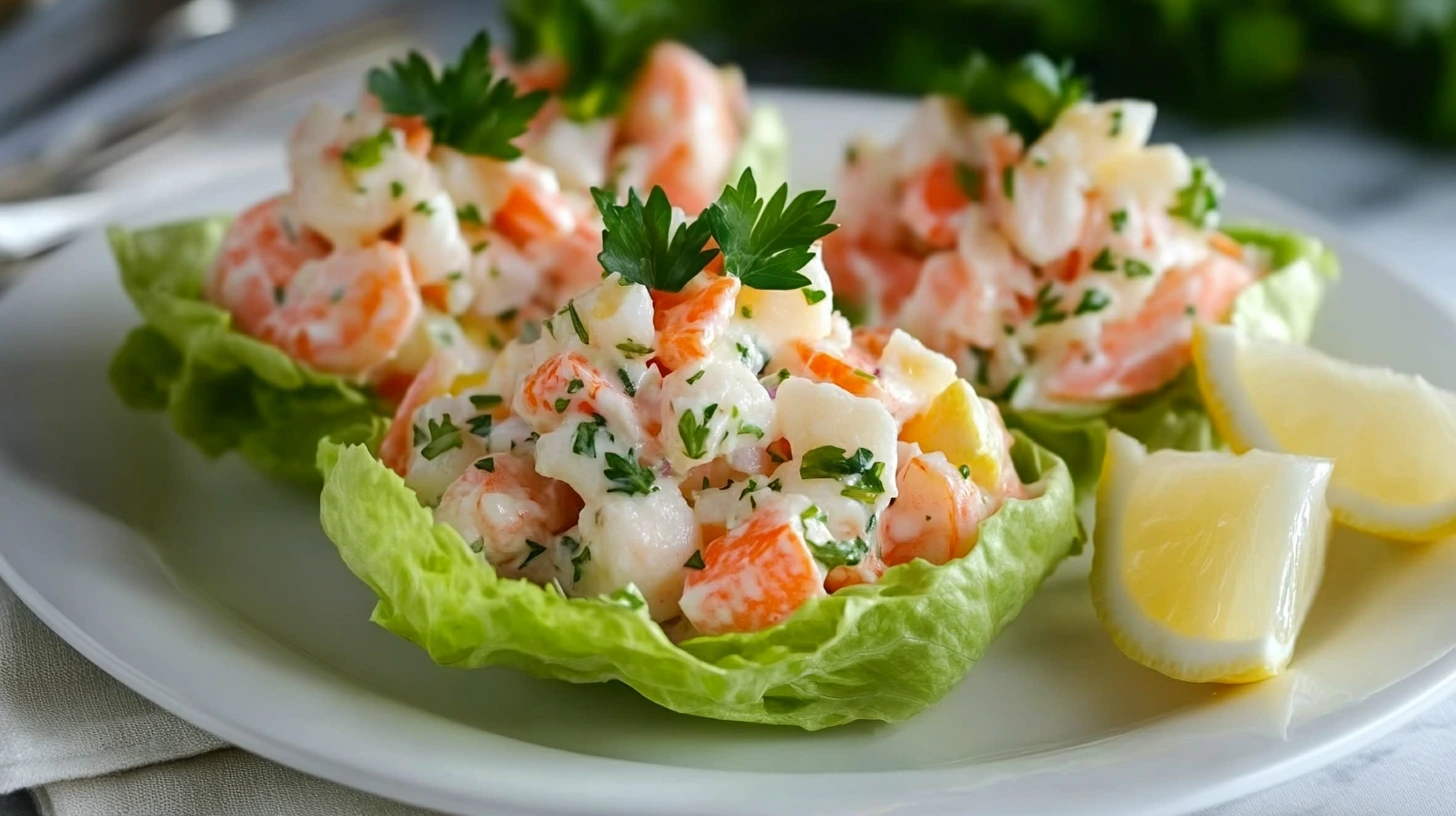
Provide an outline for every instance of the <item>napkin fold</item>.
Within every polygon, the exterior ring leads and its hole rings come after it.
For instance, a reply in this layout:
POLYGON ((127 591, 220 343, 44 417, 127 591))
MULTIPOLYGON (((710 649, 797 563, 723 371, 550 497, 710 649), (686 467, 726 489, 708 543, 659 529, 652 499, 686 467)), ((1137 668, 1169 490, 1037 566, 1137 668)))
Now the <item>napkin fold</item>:
POLYGON ((27 788, 40 816, 173 816, 181 814, 220 816, 429 816, 433 812, 411 807, 309 776, 236 749, 163 710, 111 678, 52 633, 0 581, 0 816, 27 816, 34 811, 21 798, 2 795, 27 788))
POLYGON ((290 769, 234 748, 121 773, 93 778, 82 778, 40 786, 32 791, 39 816, 138 816, 154 814, 203 814, 217 816, 429 816, 433 813, 344 787, 290 769))
POLYGON ((0 794, 57 781, 96 776, 179 759, 226 747, 224 742, 167 713, 105 674, 49 631, 4 584, 0 582, 0 794))

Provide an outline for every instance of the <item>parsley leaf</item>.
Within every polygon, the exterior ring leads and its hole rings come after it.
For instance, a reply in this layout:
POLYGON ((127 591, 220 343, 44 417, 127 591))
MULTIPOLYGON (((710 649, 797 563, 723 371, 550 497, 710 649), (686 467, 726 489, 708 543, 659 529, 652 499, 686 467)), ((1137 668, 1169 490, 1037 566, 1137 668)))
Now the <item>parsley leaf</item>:
POLYGON ((1067 317, 1067 313, 1061 307, 1061 295, 1052 293, 1052 284, 1046 283, 1036 293, 1036 312, 1032 322, 1033 326, 1062 323, 1067 317))
POLYGON ((421 53, 411 51, 404 61, 392 60, 389 69, 375 68, 368 73, 367 85, 389 114, 422 117, 433 134, 434 141, 465 153, 507 160, 519 157, 522 151, 510 142, 525 133, 530 122, 547 100, 547 92, 540 90, 518 95, 514 81, 494 74, 491 66, 489 36, 482 30, 467 46, 456 63, 444 66, 438 75, 421 53))
POLYGON ((573 438, 572 453, 589 458, 595 458, 597 454, 595 440, 598 425, 594 422, 583 422, 577 425, 573 438))
POLYGON ((1192 176, 1189 184, 1178 191, 1174 205, 1168 210, 1169 214, 1182 219, 1199 229, 1210 229, 1217 226, 1224 184, 1221 178, 1203 158, 1192 163, 1192 176))
POLYGON ((970 111, 979 116, 1001 113, 1029 145, 1040 137, 1066 108, 1085 97, 1089 97, 1087 80, 1074 74, 1071 62, 1055 63, 1040 53, 1029 54, 1010 64, 1002 66, 978 51, 973 53, 959 71, 949 76, 941 85, 940 90, 961 100, 970 111))
POLYGON ((706 444, 709 433, 709 428, 708 424, 717 410, 717 404, 712 404, 703 409, 703 420, 699 421, 694 411, 688 409, 679 417, 678 426, 679 435, 682 441, 685 453, 691 460, 703 459, 706 455, 706 444))
POLYGON ((695 550, 692 556, 682 565, 686 568, 700 571, 705 569, 705 563, 702 555, 701 550, 695 550))
POLYGON ((429 440, 421 450, 421 455, 427 460, 432 460, 450 450, 461 447, 463 443, 459 428, 453 424, 448 413, 439 420, 428 420, 428 430, 429 440))
POLYGON ((624 280, 661 291, 675 292, 680 290, 718 255, 718 250, 705 248, 710 236, 708 220, 701 218, 691 224, 681 224, 671 233, 672 207, 662 189, 655 186, 644 203, 634 190, 629 190, 627 204, 617 205, 612 193, 594 187, 591 192, 604 221, 603 249, 598 258, 606 272, 619 274, 624 280))
POLYGON ((473 406, 482 410, 489 410, 501 406, 504 400, 501 395, 493 394, 475 394, 468 397, 469 401, 473 406))
POLYGON ((846 455, 845 449, 834 446, 821 446, 805 453, 800 462, 800 477, 806 479, 835 479, 844 484, 841 495, 869 504, 884 492, 883 475, 886 463, 874 461, 872 452, 866 448, 859 448, 851 455, 846 455))
POLYGON ((573 582, 580 582, 583 574, 584 565, 592 560, 590 547, 585 547, 577 554, 571 558, 571 562, 573 569, 573 582))
POLYGON ((369 169, 382 163, 384 149, 394 147, 394 138, 391 130, 386 126, 373 136, 356 139, 342 152, 341 159, 345 166, 355 170, 369 169))
POLYGON ((805 540, 813 557, 827 568, 831 568, 842 565, 849 566, 859 565, 869 553, 869 546, 863 538, 857 538, 841 541, 831 540, 820 542, 805 540))
POLYGON ((1109 306, 1111 301, 1107 294, 1096 288, 1089 288, 1084 291, 1080 300, 1073 312, 1074 317, 1086 314, 1099 312, 1109 306))
POLYGON ((528 548, 528 554, 519 565, 517 569, 523 569, 535 559, 546 551, 546 547, 531 540, 527 539, 525 542, 528 548))
POLYGON ((608 467, 604 468, 604 475, 613 484, 606 492, 630 495, 646 495, 658 491, 659 487, 655 483, 655 476, 652 470, 642 465, 636 460, 635 451, 629 450, 629 454, 625 456, 610 451, 603 454, 608 467))
POLYGON ((619 109, 654 43, 669 35, 683 13, 672 0, 511 0, 505 9, 513 31, 514 57, 522 61, 542 54, 562 60, 568 71, 560 96, 566 114, 579 122, 611 115, 619 109))
POLYGON ((956 183, 968 199, 974 202, 980 202, 983 196, 984 178, 982 171, 962 162, 956 162, 954 170, 956 183))
POLYGON ((760 198, 751 169, 745 169, 736 185, 727 186, 717 201, 704 211, 701 219, 711 225, 711 234, 723 252, 725 273, 739 278, 744 285, 761 290, 786 290, 808 286, 812 282, 797 272, 812 260, 811 244, 838 228, 826 221, 835 209, 835 201, 824 200, 825 190, 803 192, 789 202, 787 184, 781 185, 766 203, 760 198))

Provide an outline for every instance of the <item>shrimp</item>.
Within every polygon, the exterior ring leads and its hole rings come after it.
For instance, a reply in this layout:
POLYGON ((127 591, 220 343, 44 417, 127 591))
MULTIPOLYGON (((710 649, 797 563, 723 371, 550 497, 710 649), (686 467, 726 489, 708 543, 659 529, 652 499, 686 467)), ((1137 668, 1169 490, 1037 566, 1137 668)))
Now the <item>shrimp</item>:
POLYGON ((646 165, 640 187, 645 190, 661 185, 671 201, 689 214, 697 214, 715 199, 730 169, 743 130, 747 104, 741 76, 725 75, 700 55, 680 43, 666 42, 654 46, 628 95, 621 118, 619 143, 642 146, 646 165))
POLYGON ((900 495, 884 512, 880 523, 882 559, 887 566, 895 566, 919 558, 939 566, 969 553, 977 541, 977 525, 995 511, 997 504, 992 497, 978 488, 974 481, 958 472, 942 452, 922 453, 905 458, 896 476, 900 495))
POLYGON ((886 395, 873 371, 876 363, 869 355, 857 348, 837 349, 832 344, 822 341, 813 342, 800 340, 790 344, 785 367, 790 373, 818 382, 833 384, 855 396, 872 398, 885 401, 886 395))
POLYGON ((414 416, 421 407, 435 398, 447 393, 460 368, 459 361, 453 355, 437 353, 431 357, 415 376, 400 401, 379 450, 380 460, 401 476, 407 476, 409 465, 413 456, 414 416))
POLYGON ((744 523, 708 544, 701 552, 703 567, 688 572, 680 604, 684 616, 704 635, 758 631, 782 623, 809 600, 825 596, 823 569, 815 560, 807 541, 802 514, 813 509, 806 498, 795 496, 760 504, 744 523))
POLYGON ((542 265, 551 304, 558 304, 583 293, 600 282, 602 278, 602 266, 598 258, 602 250, 603 221, 600 215, 588 200, 583 199, 578 202, 574 228, 541 246, 542 265))
POLYGON ((349 116, 331 105, 314 105, 296 127, 288 145, 291 184, 300 220, 337 246, 359 246, 375 241, 382 232, 397 223, 417 202, 430 198, 437 188, 434 172, 426 157, 430 139, 418 135, 424 125, 412 119, 387 119, 372 105, 361 103, 360 109, 349 116))
POLYGON ((838 298, 864 311, 864 322, 875 323, 886 317, 895 315, 903 302, 915 290, 922 268, 922 258, 908 251, 891 246, 839 235, 837 231, 824 240, 824 262, 838 298))
MULTIPOLYGON (((412 273, 419 284, 438 283, 460 278, 473 259, 470 247, 462 235, 454 204, 448 193, 441 190, 429 197, 421 200, 404 216, 401 234, 401 246, 409 257, 412 273)), ((453 313, 461 310, 445 308, 441 310, 453 313)))
POLYGON ((575 524, 582 505, 580 498, 564 483, 538 475, 529 457, 507 453, 497 453, 480 459, 455 480, 445 491, 435 512, 436 521, 452 527, 501 574, 508 577, 531 577, 539 583, 547 583, 553 575, 553 559, 544 555, 546 544, 575 524))
POLYGON ((363 376, 390 360, 409 336, 422 310, 421 299, 412 279, 408 259, 396 244, 382 242, 360 249, 337 249, 323 259, 306 262, 283 289, 281 302, 257 327, 257 337, 278 347, 294 359, 322 371, 349 376, 363 376))
POLYGON ((1099 347, 1091 352, 1075 344, 1045 382, 1047 393, 1057 399, 1089 401, 1111 400, 1155 390, 1173 379, 1191 360, 1192 321, 1199 319, 1218 322, 1226 319, 1238 295, 1256 279, 1256 272, 1244 264, 1219 253, 1213 253, 1196 266, 1171 269, 1163 276, 1137 316, 1108 323, 1103 327, 1099 347))
POLYGON ((265 320, 276 310, 280 292, 286 287, 304 264, 321 259, 328 254, 328 245, 315 234, 300 227, 290 212, 288 199, 282 196, 264 200, 238 216, 230 226, 205 284, 206 295, 210 301, 228 310, 238 328, 247 334, 255 335, 265 320))
POLYGON ((547 173, 525 173, 515 174, 501 201, 495 210, 491 222, 492 228, 519 246, 526 246, 535 241, 558 238, 573 232, 576 224, 576 214, 562 194, 554 175, 547 173))
POLYGON ((850 586, 877 582, 888 567, 880 556, 874 553, 869 553, 856 565, 839 565, 830 570, 825 580, 826 592, 833 593, 850 586))
MULTIPOLYGON (((942 158, 931 163, 905 184, 900 196, 899 217, 917 238, 932 249, 946 249, 955 245, 958 235, 959 217, 971 203, 971 198, 963 184, 958 166, 949 158, 942 158)), ((980 198, 979 185, 974 194, 980 198)))
POLYGON ((546 433, 560 426, 568 415, 591 417, 600 414, 610 420, 633 415, 634 411, 629 398, 603 377, 585 357, 573 351, 554 355, 529 373, 524 379, 514 400, 513 409, 539 433, 546 433))
POLYGON ((589 503, 580 516, 581 550, 573 555, 569 577, 562 575, 562 582, 572 596, 589 597, 614 591, 632 583, 642 592, 653 620, 662 621, 678 616, 686 565, 701 546, 700 529, 689 504, 679 491, 668 488, 637 495, 611 494, 589 503))
POLYGON ((684 294, 652 292, 656 308, 655 321, 658 335, 657 360, 669 371, 685 368, 708 358, 716 344, 724 335, 732 321, 741 284, 736 277, 723 276, 714 278, 684 294))

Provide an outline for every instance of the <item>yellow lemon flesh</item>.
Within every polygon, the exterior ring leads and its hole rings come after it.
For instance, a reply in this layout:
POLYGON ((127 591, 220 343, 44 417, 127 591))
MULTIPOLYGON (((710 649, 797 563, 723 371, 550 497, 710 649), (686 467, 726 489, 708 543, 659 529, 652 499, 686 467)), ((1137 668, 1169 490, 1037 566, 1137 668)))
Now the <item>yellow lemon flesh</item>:
POLYGON ((973 481, 982 488, 992 491, 1000 485, 1005 443, 999 424, 993 421, 991 410, 965 381, 957 379, 942 391, 926 410, 906 423, 900 436, 903 441, 917 443, 925 452, 942 452, 953 465, 968 467, 973 481))
POLYGON ((1227 453, 1161 451, 1150 454, 1134 439, 1115 431, 1110 435, 1098 494, 1091 592, 1098 616, 1121 650, 1132 659, 1171 677, 1192 682, 1246 683, 1275 675, 1287 665, 1322 572, 1330 518, 1324 499, 1333 466, 1326 460, 1255 451, 1239 456, 1227 453))
POLYGON ((1336 520, 1352 527, 1397 539, 1428 541, 1456 534, 1456 395, 1437 389, 1421 378, 1337 360, 1307 347, 1248 336, 1224 326, 1199 325, 1194 334, 1194 359, 1204 400, 1220 434, 1237 450, 1260 449, 1327 458, 1336 463, 1328 499, 1336 520))

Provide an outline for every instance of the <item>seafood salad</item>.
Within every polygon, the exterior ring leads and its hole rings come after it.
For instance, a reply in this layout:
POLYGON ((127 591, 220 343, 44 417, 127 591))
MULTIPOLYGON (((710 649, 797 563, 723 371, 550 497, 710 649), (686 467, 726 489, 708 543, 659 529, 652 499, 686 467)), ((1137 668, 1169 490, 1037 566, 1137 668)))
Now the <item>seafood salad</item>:
MULTIPOLYGON (((834 204, 817 191, 789 199, 783 186, 765 202, 748 170, 695 220, 672 206, 661 188, 618 204, 609 192, 594 191, 606 227, 600 280, 501 351, 487 372, 471 368, 447 349, 433 356, 410 386, 374 459, 366 448, 325 445, 324 525, 350 566, 402 617, 387 624, 451 663, 509 662, 566 679, 625 679, 664 704, 713 716, 818 726, 865 716, 886 719, 886 688, 863 690, 876 703, 861 711, 809 692, 814 713, 776 713, 756 670, 743 669, 739 699, 687 703, 710 689, 668 694, 675 681, 636 676, 636 663, 666 649, 688 677, 726 674, 684 650, 724 637, 766 636, 817 616, 843 622, 841 604, 897 605, 866 593, 883 580, 907 603, 928 589, 893 589, 918 570, 972 570, 988 521, 1000 518, 1011 533, 988 534, 991 551, 1017 539, 998 579, 1016 582, 992 628, 1017 608, 1077 539, 1066 476, 1005 430, 995 406, 957 376, 954 362, 900 330, 857 330, 832 308, 834 290, 818 254, 834 204), (564 633, 512 647, 510 634, 545 625, 551 614, 583 615, 606 630, 583 643, 597 674, 587 675, 548 654, 564 633), (498 602, 503 617, 478 641, 458 644, 448 609, 498 602), (629 609, 631 625, 614 616, 629 609)), ((947 624, 933 597, 916 607, 927 619, 910 649, 944 648, 973 660, 995 631, 947 624)), ((985 600, 974 579, 957 586, 955 604, 985 600)), ((893 705, 919 709, 942 691, 926 699, 904 698, 893 705)), ((462 610, 472 628, 494 613, 462 610)), ((879 629, 889 653, 901 631, 879 629)), ((936 671, 935 689, 957 672, 936 671)))
MULTIPOLYGON (((280 351, 318 384, 336 377, 335 390, 352 390, 382 418, 433 354, 445 348, 471 368, 485 368, 519 330, 598 282, 603 223, 588 190, 663 187, 690 216, 701 212, 750 154, 773 166, 784 142, 774 113, 750 113, 741 73, 718 68, 684 45, 626 31, 610 72, 542 44, 560 17, 518 18, 516 59, 494 49, 482 31, 453 63, 438 67, 419 52, 368 73, 365 91, 350 110, 319 102, 306 113, 287 140, 289 188, 245 210, 219 235, 211 258, 189 257, 198 299, 225 312, 227 327, 280 351)), ((132 264, 149 277, 184 240, 173 231, 171 241, 113 231, 125 279, 132 264)), ((124 397, 141 379, 155 378, 155 360, 119 359, 124 397)), ((136 301, 176 294, 178 282, 153 279, 128 284, 136 301)), ((172 409, 188 395, 149 394, 150 401, 172 409)), ((311 445, 303 443, 295 469, 308 469, 311 445)), ((318 431, 338 430, 337 423, 315 416, 318 431)), ((213 235, 217 222, 199 222, 195 229, 213 235)), ((164 341, 185 350, 192 342, 173 336, 164 341)), ((362 408, 333 415, 369 419, 362 408)), ((272 457, 294 460, 293 451, 274 450, 272 457)))
POLYGON ((871 321, 899 325, 957 361, 959 370, 979 388, 1018 409, 1086 411, 1168 387, 1188 365, 1194 321, 1228 322, 1245 294, 1293 262, 1307 265, 1284 276, 1312 279, 1299 307, 1310 314, 1318 303, 1318 280, 1330 263, 1315 249, 1292 261, 1269 234, 1219 230, 1223 182, 1205 161, 1191 158, 1175 144, 1148 144, 1156 107, 1140 100, 1091 101, 1081 80, 1037 54, 1007 68, 974 58, 951 92, 922 99, 898 140, 886 146, 857 141, 846 152, 839 185, 841 227, 826 250, 826 264, 842 298, 871 321))
POLYGON ((1005 497, 1026 495, 1010 459, 1011 440, 995 409, 956 377, 954 364, 901 330, 851 332, 846 320, 832 311, 830 283, 812 241, 833 228, 823 222, 834 205, 808 193, 785 205, 785 188, 765 207, 749 171, 699 221, 676 229, 685 244, 669 256, 646 255, 659 241, 632 240, 633 231, 665 226, 674 218, 659 187, 645 204, 634 195, 621 207, 599 192, 609 227, 604 258, 607 276, 544 321, 538 337, 509 344, 486 375, 470 372, 448 351, 432 359, 402 402, 382 446, 382 459, 499 574, 559 585, 568 596, 597 596, 636 586, 655 620, 683 619, 693 633, 753 632, 780 623, 807 600, 849 585, 875 581, 885 568, 920 558, 941 565, 974 547, 978 522, 995 512, 1005 497), (758 232, 780 234, 799 243, 759 246, 758 232), (710 224, 724 258, 704 248, 710 224))
POLYGON ((291 189, 246 211, 232 224, 207 283, 208 299, 230 311, 239 329, 276 346, 314 369, 385 384, 396 375, 412 376, 434 350, 446 345, 473 362, 487 359, 526 321, 597 282, 602 223, 586 191, 593 187, 657 184, 678 191, 695 215, 724 182, 742 135, 748 109, 740 75, 721 72, 685 46, 665 41, 651 47, 618 115, 579 121, 570 117, 560 95, 568 66, 547 56, 508 65, 482 32, 456 62, 437 73, 419 53, 369 74, 367 91, 351 111, 317 103, 296 127, 287 144, 291 189))

